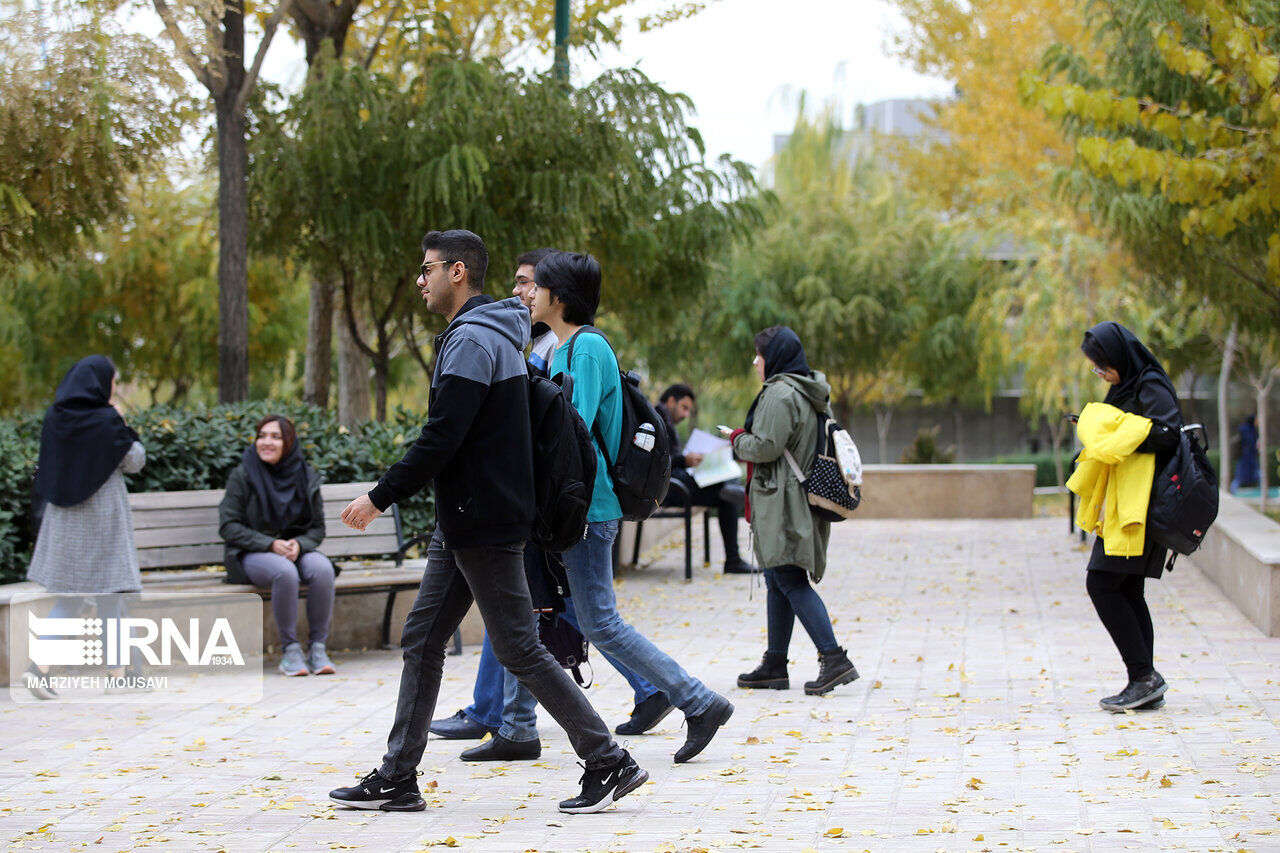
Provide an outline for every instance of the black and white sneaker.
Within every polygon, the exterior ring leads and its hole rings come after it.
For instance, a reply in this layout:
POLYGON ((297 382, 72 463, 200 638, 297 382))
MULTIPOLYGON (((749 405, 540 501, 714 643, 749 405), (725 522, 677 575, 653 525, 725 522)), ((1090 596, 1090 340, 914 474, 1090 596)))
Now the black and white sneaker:
POLYGON ((355 786, 335 789, 329 793, 329 800, 336 804, 356 809, 391 811, 421 811, 425 809, 425 802, 421 796, 417 782, 416 774, 398 782, 388 780, 376 769, 361 779, 360 783, 355 786))
POLYGON ((599 769, 586 769, 580 781, 583 786, 582 794, 559 803, 559 811, 567 813, 593 813, 601 811, 638 787, 648 780, 649 774, 639 766, 627 751, 623 749, 623 755, 615 764, 599 769))

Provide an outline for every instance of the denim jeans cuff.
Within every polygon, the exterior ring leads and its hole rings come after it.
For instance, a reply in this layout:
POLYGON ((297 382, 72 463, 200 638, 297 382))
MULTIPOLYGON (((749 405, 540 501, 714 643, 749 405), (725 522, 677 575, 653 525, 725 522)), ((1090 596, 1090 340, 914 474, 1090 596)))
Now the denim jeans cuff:
POLYGON ((529 730, 519 730, 504 723, 500 728, 497 735, 509 741, 520 743, 525 743, 539 740, 540 736, 536 728, 529 730))

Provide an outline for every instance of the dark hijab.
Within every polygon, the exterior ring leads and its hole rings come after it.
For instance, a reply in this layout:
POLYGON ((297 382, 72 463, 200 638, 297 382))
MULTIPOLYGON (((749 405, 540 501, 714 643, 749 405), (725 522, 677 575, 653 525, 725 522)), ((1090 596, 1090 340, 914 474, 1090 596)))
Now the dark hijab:
MULTIPOLYGON (((766 382, 775 375, 789 373, 805 376, 811 375, 802 344, 794 331, 784 326, 775 326, 761 332, 755 339, 757 349, 764 358, 764 374, 766 382)), ((763 387, 749 408, 744 424, 744 429, 750 431, 753 423, 755 410, 764 392, 763 387)))
POLYGON ((138 437, 110 403, 111 385, 116 373, 113 363, 104 355, 92 355, 77 362, 58 385, 54 403, 46 412, 43 423, 36 486, 38 493, 48 502, 65 508, 80 504, 98 491, 120 464, 138 437))
POLYGON ((1136 397, 1140 385, 1153 381, 1163 384, 1173 398, 1178 398, 1172 382, 1163 368, 1155 357, 1130 330, 1112 320, 1096 325, 1086 332, 1082 348, 1086 355, 1096 362, 1101 361, 1098 366, 1114 368, 1119 374, 1121 382, 1110 387, 1103 402, 1126 410, 1136 397))
POLYGON ((284 535, 302 526, 297 523, 308 504, 308 489, 309 477, 308 468, 296 438, 277 464, 269 465, 262 460, 257 451, 256 442, 245 449, 242 460, 248 479, 257 495, 263 517, 276 533, 284 535))

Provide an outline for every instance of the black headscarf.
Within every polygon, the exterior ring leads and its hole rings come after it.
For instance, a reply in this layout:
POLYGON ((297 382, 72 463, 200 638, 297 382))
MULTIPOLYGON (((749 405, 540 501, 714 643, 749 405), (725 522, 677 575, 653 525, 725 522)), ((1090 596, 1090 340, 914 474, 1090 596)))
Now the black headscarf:
POLYGON ((1164 384, 1175 399, 1177 395, 1172 382, 1157 359, 1129 329, 1113 321, 1107 321, 1096 325, 1084 334, 1087 341, 1090 337, 1105 356, 1107 364, 1098 366, 1113 368, 1120 374, 1120 382, 1110 387, 1104 399, 1106 403, 1123 409, 1135 399, 1140 384, 1153 381, 1164 384))
POLYGON ((249 481, 256 492, 263 517, 276 533, 285 534, 305 526, 298 523, 308 502, 308 468, 299 445, 296 441, 294 445, 275 465, 267 465, 259 456, 255 444, 245 449, 242 460, 249 481))
MULTIPOLYGON (((807 377, 811 375, 802 344, 794 331, 784 326, 779 326, 762 333, 762 337, 769 332, 774 332, 768 338, 763 351, 765 381, 778 374, 791 373, 807 377)), ((753 423, 755 410, 764 392, 763 387, 749 408, 743 427, 749 432, 753 423)))
POLYGON ((64 507, 80 504, 97 492, 117 468, 138 437, 110 403, 111 385, 117 371, 108 357, 94 354, 81 360, 64 376, 57 389, 54 403, 46 412, 43 423, 36 486, 38 493, 48 502, 64 507))

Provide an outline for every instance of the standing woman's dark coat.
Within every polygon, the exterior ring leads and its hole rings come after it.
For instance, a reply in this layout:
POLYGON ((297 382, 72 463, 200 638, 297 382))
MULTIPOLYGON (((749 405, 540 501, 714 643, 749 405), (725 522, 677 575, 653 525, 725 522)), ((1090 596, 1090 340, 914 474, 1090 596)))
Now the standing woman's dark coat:
MULTIPOLYGON (((1117 323, 1110 321, 1093 326, 1085 335, 1094 339, 1108 362, 1105 366, 1115 368, 1122 380, 1111 387, 1103 401, 1124 411, 1148 418, 1153 422, 1151 433, 1134 452, 1155 453, 1155 469, 1158 473, 1177 451, 1183 418, 1173 384, 1156 358, 1129 330, 1117 323)), ((1087 569, 1158 578, 1162 575, 1167 552, 1148 537, 1143 554, 1138 557, 1107 556, 1100 536, 1095 543, 1087 569)))

